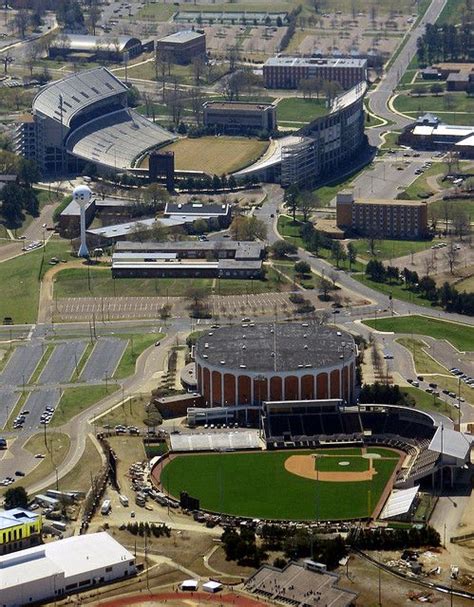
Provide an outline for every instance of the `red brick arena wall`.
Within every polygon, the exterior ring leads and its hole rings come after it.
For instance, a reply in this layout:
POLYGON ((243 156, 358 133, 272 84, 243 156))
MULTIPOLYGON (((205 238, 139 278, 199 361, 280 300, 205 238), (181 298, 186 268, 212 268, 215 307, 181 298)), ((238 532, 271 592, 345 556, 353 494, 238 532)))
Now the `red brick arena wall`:
POLYGON ((231 406, 236 404, 235 397, 236 399, 236 379, 234 375, 227 372, 224 376, 224 403, 231 406))
POLYGON ((270 380, 270 400, 275 401, 283 400, 283 385, 282 378, 278 377, 272 377, 270 380))

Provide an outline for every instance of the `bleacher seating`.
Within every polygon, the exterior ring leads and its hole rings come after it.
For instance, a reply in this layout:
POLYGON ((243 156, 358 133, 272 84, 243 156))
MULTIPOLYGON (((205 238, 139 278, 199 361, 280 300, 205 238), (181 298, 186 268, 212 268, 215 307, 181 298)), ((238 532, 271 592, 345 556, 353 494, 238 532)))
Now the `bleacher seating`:
POLYGON ((154 123, 138 113, 129 109, 122 109, 94 119, 75 130, 67 140, 67 150, 76 156, 117 169, 125 169, 132 168, 136 159, 146 151, 174 140, 175 136, 170 132, 154 123))

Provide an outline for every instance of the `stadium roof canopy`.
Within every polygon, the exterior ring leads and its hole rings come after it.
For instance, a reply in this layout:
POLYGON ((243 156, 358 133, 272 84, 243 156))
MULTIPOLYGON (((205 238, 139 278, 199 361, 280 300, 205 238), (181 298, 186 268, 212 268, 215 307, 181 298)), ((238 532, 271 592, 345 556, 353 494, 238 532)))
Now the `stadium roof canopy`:
POLYGON ((380 518, 382 519, 386 519, 408 513, 419 489, 419 485, 407 489, 399 490, 393 490, 390 495, 381 513, 380 518))
POLYGON ((176 138, 173 134, 134 111, 129 109, 122 109, 94 119, 75 130, 66 141, 66 147, 68 152, 80 158, 118 170, 125 170, 133 167, 137 158, 149 150, 171 141, 176 138))
POLYGON ((76 114, 95 103, 125 92, 129 89, 104 66, 73 74, 46 86, 37 94, 33 101, 33 113, 40 113, 66 126, 70 125, 72 119, 76 114), (63 104, 63 109, 61 118, 61 97, 63 104))
POLYGON ((465 460, 469 455, 473 441, 472 436, 447 428, 442 425, 438 427, 438 428, 429 445, 429 450, 432 451, 461 460, 465 460))
POLYGON ((57 38, 50 44, 53 48, 66 50, 74 52, 91 52, 102 51, 119 53, 142 43, 139 39, 124 35, 111 37, 76 34, 68 34, 57 38))

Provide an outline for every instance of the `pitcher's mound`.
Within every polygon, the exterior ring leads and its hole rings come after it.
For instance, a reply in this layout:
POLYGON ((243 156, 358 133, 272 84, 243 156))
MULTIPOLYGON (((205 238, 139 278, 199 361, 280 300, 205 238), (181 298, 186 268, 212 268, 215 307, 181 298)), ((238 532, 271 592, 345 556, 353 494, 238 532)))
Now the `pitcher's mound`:
MULTIPOLYGON (((369 469, 362 471, 324 471, 315 469, 315 458, 311 455, 293 455, 285 460, 285 469, 289 472, 298 476, 305 478, 327 482, 346 482, 369 481, 374 477, 376 471, 371 462, 369 469)), ((349 465, 351 462, 342 461, 338 464, 349 465)), ((326 456, 329 457, 338 457, 336 456, 326 456)))

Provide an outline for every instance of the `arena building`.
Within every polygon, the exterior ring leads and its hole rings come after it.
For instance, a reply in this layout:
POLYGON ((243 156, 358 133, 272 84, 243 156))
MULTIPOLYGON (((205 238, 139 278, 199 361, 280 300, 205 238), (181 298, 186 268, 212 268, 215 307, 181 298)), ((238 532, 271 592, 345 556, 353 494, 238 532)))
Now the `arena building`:
POLYGON ((324 399, 343 399, 349 403, 354 400, 356 347, 353 337, 348 333, 312 322, 296 323, 244 323, 240 326, 225 327, 209 331, 198 340, 195 350, 195 359, 198 390, 209 406, 259 405, 265 401, 284 401, 324 399))
POLYGON ((42 88, 33 100, 32 113, 23 117, 19 123, 15 137, 15 151, 26 158, 36 161, 44 175, 55 175, 78 172, 88 163, 114 171, 131 170, 146 152, 175 139, 174 135, 128 107, 127 97, 128 87, 104 67, 100 67, 72 74, 62 79, 51 83, 42 88))
POLYGON ((365 81, 359 83, 351 89, 335 98, 328 110, 328 114, 315 119, 296 133, 273 141, 267 152, 253 164, 235 173, 234 177, 241 180, 253 177, 260 181, 281 183, 284 188, 292 184, 315 185, 324 177, 353 161, 365 142, 364 129, 365 116, 363 102, 367 87, 365 81))
MULTIPOLYGON (((107 61, 122 62, 133 58, 139 55, 145 50, 144 47, 139 39, 127 36, 120 36, 110 39, 100 36, 77 34, 69 34, 60 36, 53 40, 49 48, 48 54, 50 59, 62 58, 72 60, 77 59, 91 61, 107 61)), ((153 42, 146 44, 146 50, 153 51, 153 42)))
POLYGON ((313 79, 324 81, 338 82, 345 89, 349 89, 359 83, 367 80, 367 59, 341 58, 318 58, 277 56, 267 60, 263 66, 264 87, 268 88, 291 89, 297 88, 302 80, 313 79))
POLYGON ((190 30, 184 30, 169 35, 161 39, 156 42, 156 50, 158 55, 165 56, 174 63, 181 64, 190 64, 194 58, 201 57, 206 55, 206 39, 205 34, 190 30))

